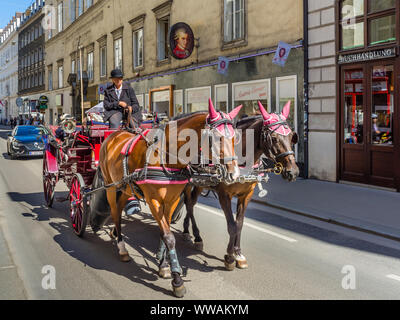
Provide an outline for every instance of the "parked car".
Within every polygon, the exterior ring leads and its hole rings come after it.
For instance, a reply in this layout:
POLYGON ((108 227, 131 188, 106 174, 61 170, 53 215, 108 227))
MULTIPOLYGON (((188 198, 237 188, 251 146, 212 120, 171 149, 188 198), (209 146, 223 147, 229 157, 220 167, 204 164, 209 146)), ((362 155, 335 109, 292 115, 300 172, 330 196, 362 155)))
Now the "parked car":
POLYGON ((43 136, 49 134, 46 128, 42 126, 26 125, 20 125, 15 127, 12 132, 8 135, 7 146, 7 153, 11 156, 12 160, 22 156, 42 156, 44 151, 44 147, 43 136))

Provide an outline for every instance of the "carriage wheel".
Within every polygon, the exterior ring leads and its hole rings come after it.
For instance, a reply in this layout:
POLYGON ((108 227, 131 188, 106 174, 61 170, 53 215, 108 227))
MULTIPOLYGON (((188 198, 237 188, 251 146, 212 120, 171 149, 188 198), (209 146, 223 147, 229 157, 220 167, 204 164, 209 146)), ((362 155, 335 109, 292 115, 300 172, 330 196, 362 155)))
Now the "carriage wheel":
POLYGON ((46 155, 44 152, 43 165, 43 187, 45 200, 48 207, 52 207, 54 198, 55 190, 56 178, 54 174, 48 172, 48 165, 46 155))
POLYGON ((88 213, 87 206, 85 202, 84 196, 84 192, 85 184, 83 178, 80 174, 75 174, 72 179, 69 195, 70 207, 70 216, 72 227, 76 235, 80 237, 84 235, 86 228, 88 213))

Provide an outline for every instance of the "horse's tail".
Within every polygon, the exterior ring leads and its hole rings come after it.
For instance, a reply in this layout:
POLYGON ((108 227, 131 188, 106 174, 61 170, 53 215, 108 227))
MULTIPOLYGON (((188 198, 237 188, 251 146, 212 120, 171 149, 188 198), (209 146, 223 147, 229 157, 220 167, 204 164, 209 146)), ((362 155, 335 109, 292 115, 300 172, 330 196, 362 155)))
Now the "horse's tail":
MULTIPOLYGON (((92 228, 95 233, 101 229, 104 225, 108 217, 110 217, 110 208, 109 204, 107 200, 106 190, 104 189, 96 192, 90 195, 90 204, 89 208, 90 212, 89 217, 90 215, 90 224, 92 228)), ((92 187, 93 190, 100 188, 104 186, 104 180, 101 171, 100 167, 98 167, 95 175, 93 180, 92 187)))

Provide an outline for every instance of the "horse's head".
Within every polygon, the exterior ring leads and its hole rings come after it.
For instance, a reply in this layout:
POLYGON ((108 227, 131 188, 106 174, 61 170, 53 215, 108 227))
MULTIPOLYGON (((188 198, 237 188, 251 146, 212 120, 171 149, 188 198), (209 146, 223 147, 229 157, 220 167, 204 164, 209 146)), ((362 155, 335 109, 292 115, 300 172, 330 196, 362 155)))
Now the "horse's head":
POLYGON ((290 100, 284 107, 280 114, 274 114, 276 113, 269 114, 260 102, 258 102, 260 111, 263 118, 263 125, 261 142, 264 153, 266 156, 276 163, 279 163, 283 166, 282 177, 289 181, 295 181, 299 174, 299 169, 296 163, 294 153, 292 146, 298 142, 298 134, 292 131, 287 121, 290 111, 290 100))
POLYGON ((242 105, 236 108, 228 114, 221 112, 217 112, 214 107, 211 99, 209 99, 209 114, 206 121, 206 125, 208 129, 210 139, 212 142, 210 146, 212 150, 210 160, 215 160, 215 156, 217 161, 225 165, 228 174, 229 174, 227 183, 232 182, 238 178, 240 174, 238 164, 237 157, 235 154, 234 147, 236 132, 233 121, 240 111, 242 105))

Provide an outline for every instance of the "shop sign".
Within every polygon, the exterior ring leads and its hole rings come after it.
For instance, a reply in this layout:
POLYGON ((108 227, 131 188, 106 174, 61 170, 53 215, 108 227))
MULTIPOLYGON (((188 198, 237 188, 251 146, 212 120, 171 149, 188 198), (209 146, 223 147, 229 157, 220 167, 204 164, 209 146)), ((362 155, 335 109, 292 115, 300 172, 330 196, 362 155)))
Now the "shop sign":
POLYGON ((35 112, 37 107, 37 101, 35 100, 31 100, 29 105, 30 107, 31 112, 35 112))
POLYGON ((49 101, 47 97, 48 96, 43 96, 45 95, 41 96, 40 95, 39 102, 40 105, 47 104, 49 101))
POLYGON ((20 97, 19 96, 16 100, 16 103, 18 107, 21 107, 23 104, 23 99, 20 97))
POLYGON ((104 95, 105 93, 106 87, 107 89, 107 84, 100 84, 98 87, 98 94, 100 95, 104 95))
POLYGON ((291 45, 288 44, 284 42, 280 41, 279 43, 273 59, 273 63, 282 67, 284 67, 289 56, 291 49, 291 45))
POLYGON ((210 96, 210 90, 209 88, 205 88, 203 89, 188 89, 187 92, 187 103, 205 103, 209 100, 210 96))
POLYGON ((170 93, 167 89, 167 91, 157 91, 153 93, 153 102, 165 102, 170 100, 170 93))
POLYGON ((230 60, 228 58, 224 57, 219 57, 218 62, 218 73, 224 75, 226 75, 228 70, 230 60))
POLYGON ((396 56, 396 49, 395 47, 393 48, 376 50, 367 52, 351 54, 343 55, 339 55, 338 60, 338 64, 355 63, 368 61, 387 58, 396 56))
POLYGON ((188 24, 180 22, 172 26, 169 32, 169 40, 170 50, 172 55, 175 59, 182 60, 188 58, 192 54, 194 47, 194 35, 192 30, 188 24))
POLYGON ((264 100, 268 98, 268 83, 263 83, 259 84, 252 84, 236 86, 234 89, 234 93, 235 101, 247 101, 264 100))

